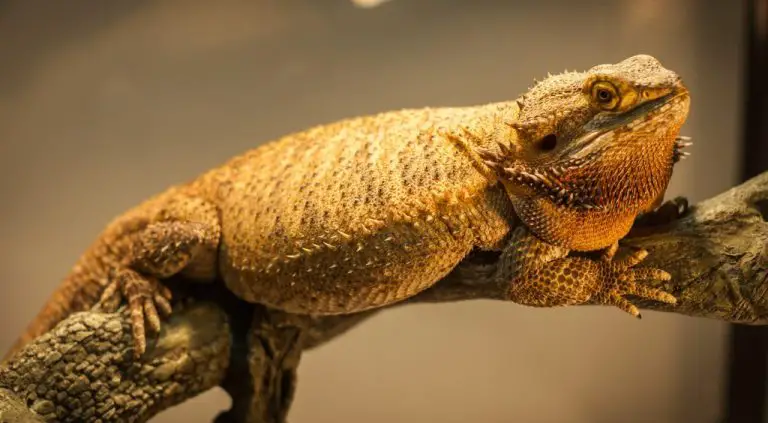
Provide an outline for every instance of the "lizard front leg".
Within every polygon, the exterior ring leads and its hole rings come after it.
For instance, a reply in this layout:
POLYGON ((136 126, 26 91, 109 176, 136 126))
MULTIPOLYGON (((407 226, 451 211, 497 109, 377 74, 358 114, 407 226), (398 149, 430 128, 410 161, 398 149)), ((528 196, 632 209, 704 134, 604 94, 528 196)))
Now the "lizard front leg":
POLYGON ((128 231, 119 238, 127 247, 117 266, 109 268, 108 281, 97 306, 106 311, 115 311, 124 299, 129 306, 135 343, 134 353, 138 358, 146 349, 145 321, 156 334, 160 329, 160 316, 168 316, 171 312, 171 292, 160 281, 178 273, 193 279, 212 279, 216 273, 216 256, 220 235, 220 226, 215 208, 202 200, 187 198, 182 201, 175 198, 160 208, 155 221, 138 230, 128 231))
POLYGON ((640 317, 640 311, 625 298, 626 294, 673 304, 677 301, 671 294, 636 283, 636 281, 652 279, 669 280, 670 276, 667 272, 658 269, 642 268, 633 268, 647 256, 647 252, 643 250, 636 251, 624 259, 613 260, 618 244, 613 245, 605 250, 600 260, 578 257, 568 257, 569 250, 542 242, 524 227, 519 227, 514 230, 507 247, 502 255, 496 278, 504 282, 509 282, 508 299, 519 304, 537 307, 548 307, 570 305, 592 302, 598 304, 615 306, 636 317, 640 317))

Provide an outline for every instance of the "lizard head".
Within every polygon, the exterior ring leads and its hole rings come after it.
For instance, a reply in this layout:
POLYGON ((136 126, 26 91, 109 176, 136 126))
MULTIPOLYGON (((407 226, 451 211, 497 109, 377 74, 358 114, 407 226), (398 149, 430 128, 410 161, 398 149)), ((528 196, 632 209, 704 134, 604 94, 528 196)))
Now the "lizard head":
POLYGON ((506 144, 500 142, 501 153, 486 153, 483 157, 510 194, 517 213, 528 226, 543 239, 576 250, 591 250, 606 247, 626 235, 636 215, 653 208, 663 196, 675 163, 682 155, 683 138, 677 135, 687 117, 690 101, 688 91, 677 74, 665 68, 653 56, 637 55, 615 64, 596 66, 585 72, 569 72, 549 77, 539 82, 516 102, 517 116, 504 136, 506 144))

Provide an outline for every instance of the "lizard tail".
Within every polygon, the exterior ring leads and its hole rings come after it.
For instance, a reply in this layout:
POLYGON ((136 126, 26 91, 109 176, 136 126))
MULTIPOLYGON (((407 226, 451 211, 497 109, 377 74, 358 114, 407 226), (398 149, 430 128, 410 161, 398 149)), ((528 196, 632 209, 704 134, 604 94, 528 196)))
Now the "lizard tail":
POLYGON ((67 317, 76 312, 87 310, 94 306, 98 300, 101 287, 99 283, 79 283, 82 275, 75 273, 65 280, 52 294, 22 334, 0 360, 0 363, 4 363, 30 342, 50 330, 67 317))

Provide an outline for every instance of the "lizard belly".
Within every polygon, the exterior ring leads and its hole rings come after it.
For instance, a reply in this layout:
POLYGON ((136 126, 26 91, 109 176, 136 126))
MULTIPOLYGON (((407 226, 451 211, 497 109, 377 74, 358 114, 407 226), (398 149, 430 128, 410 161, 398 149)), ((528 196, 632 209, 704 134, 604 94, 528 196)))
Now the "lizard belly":
POLYGON ((479 195, 476 202, 462 203, 444 207, 439 214, 429 212, 414 215, 411 219, 370 222, 370 228, 339 229, 326 222, 318 226, 308 226, 302 231, 290 231, 272 226, 245 226, 236 222, 238 213, 230 216, 225 209, 222 213, 222 239, 219 257, 220 274, 230 290, 245 300, 301 314, 334 314, 356 312, 385 305, 405 299, 429 287, 450 272, 474 247, 489 249, 497 246, 510 230, 512 205, 502 190, 492 189, 479 195))
POLYGON ((226 242, 226 236, 220 252, 221 275, 230 290, 247 301, 260 303, 291 312, 309 314, 333 314, 364 310, 407 298, 425 289, 448 273, 473 248, 473 241, 469 234, 452 235, 449 229, 434 222, 422 222, 418 230, 407 224, 394 225, 390 228, 347 240, 340 236, 333 239, 306 243, 285 254, 257 254, 235 242, 233 246, 226 242))

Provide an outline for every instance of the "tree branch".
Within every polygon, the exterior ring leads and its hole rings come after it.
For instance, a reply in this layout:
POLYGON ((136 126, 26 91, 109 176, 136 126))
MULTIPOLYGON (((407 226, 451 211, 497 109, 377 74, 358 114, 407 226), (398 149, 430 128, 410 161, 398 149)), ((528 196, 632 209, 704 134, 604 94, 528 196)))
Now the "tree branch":
POLYGON ((227 317, 217 304, 197 303, 180 309, 165 323, 160 337, 148 347, 147 353, 138 361, 133 361, 133 342, 130 317, 127 312, 110 314, 95 312, 76 313, 56 326, 53 330, 35 339, 0 368, 0 422, 9 423, 117 421, 145 421, 160 411, 193 397, 221 383, 229 364, 230 332, 227 317))

